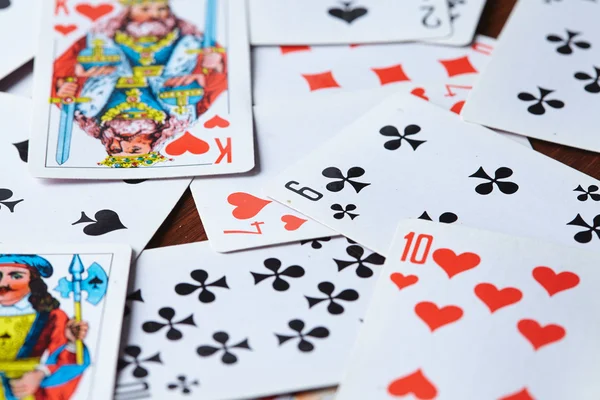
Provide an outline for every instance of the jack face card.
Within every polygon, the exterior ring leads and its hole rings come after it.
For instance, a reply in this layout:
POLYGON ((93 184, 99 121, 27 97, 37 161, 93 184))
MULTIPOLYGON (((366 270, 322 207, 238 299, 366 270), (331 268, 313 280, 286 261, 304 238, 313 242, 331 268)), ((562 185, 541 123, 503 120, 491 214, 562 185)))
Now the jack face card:
POLYGON ((119 337, 131 257, 131 249, 122 245, 12 245, 0 244, 0 398, 8 400, 19 399, 80 399, 111 400, 119 347, 119 337))
POLYGON ((335 0, 289 0, 284 2, 276 0, 249 0, 251 39, 252 45, 274 45, 278 44, 297 45, 393 42, 445 37, 451 34, 450 20, 447 0, 410 0, 399 2, 380 0, 339 1, 335 0))
POLYGON ((376 289, 346 374, 336 398, 340 400, 369 399, 432 399, 443 400, 466 399, 533 400, 596 399, 600 391, 600 384, 595 377, 600 367, 600 321, 596 312, 600 304, 596 292, 600 279, 597 267, 598 254, 551 243, 478 230, 419 221, 406 221, 401 223, 376 289))
POLYGON ((465 123, 457 116, 412 96, 400 95, 387 99, 311 154, 270 181, 264 191, 266 195, 283 204, 384 255, 391 244, 397 221, 407 218, 417 218, 462 224, 513 234, 533 236, 571 245, 578 245, 593 249, 600 249, 600 198, 597 194, 599 182, 562 164, 504 138, 483 127, 465 123))
POLYGON ((125 320, 126 334, 123 340, 115 399, 150 398, 200 398, 208 400, 252 398, 332 386, 340 381, 345 363, 354 342, 384 258, 342 238, 322 238, 304 243, 226 254, 214 253, 206 242, 145 251, 138 260, 130 285, 125 320), (161 296, 154 295, 158 286, 164 291, 161 296))
POLYGON ((251 106, 249 50, 247 36, 245 2, 234 0, 115 0, 91 4, 86 0, 44 2, 41 40, 36 65, 35 120, 32 139, 31 170, 36 177, 94 179, 151 178, 237 173, 250 170, 254 167, 251 106))
POLYGON ((600 107, 600 49, 600 28, 596 21, 600 11, 600 3, 587 1, 556 2, 552 1, 520 1, 503 32, 493 59, 470 96, 463 116, 465 120, 548 141, 598 152, 600 151, 600 138, 596 132, 600 119, 594 111, 600 107))
POLYGON ((48 181, 32 178, 27 167, 29 156, 29 126, 31 119, 31 103, 29 99, 0 93, 0 117, 5 123, 5 129, 0 132, 0 227, 0 242, 55 241, 70 243, 125 243, 132 247, 136 255, 140 253, 164 221, 190 183, 190 179, 134 180, 104 182, 76 181, 48 181))
POLYGON ((0 44, 0 51, 2 55, 0 62, 0 79, 5 77, 24 64, 33 58, 38 34, 36 22, 39 16, 39 9, 42 4, 42 0, 0 0, 0 37, 4 38, 0 44))

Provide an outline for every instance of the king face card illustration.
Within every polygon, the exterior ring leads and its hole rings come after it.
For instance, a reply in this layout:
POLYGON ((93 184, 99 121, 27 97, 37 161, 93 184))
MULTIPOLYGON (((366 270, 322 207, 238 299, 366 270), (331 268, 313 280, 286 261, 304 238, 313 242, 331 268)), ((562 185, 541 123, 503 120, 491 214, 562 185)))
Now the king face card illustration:
POLYGON ((111 399, 117 358, 119 333, 124 305, 131 250, 125 246, 70 245, 66 246, 2 245, 0 249, 0 400, 111 399))
POLYGON ((31 169, 36 177, 84 179, 151 178, 223 174, 249 171, 254 165, 249 53, 244 2, 235 0, 110 0, 103 1, 79 0, 44 2, 40 43, 35 72, 35 112, 37 117, 33 127, 31 169))

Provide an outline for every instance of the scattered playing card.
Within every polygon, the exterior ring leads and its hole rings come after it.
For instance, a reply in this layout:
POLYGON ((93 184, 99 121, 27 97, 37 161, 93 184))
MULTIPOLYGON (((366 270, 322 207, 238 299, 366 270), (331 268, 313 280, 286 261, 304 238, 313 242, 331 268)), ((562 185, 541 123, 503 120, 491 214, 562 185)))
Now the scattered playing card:
POLYGON ((76 399, 111 400, 116 368, 117 364, 122 315, 125 299, 132 250, 125 245, 14 245, 0 244, 0 375, 2 379, 0 388, 3 399, 76 399))
POLYGON ((138 260, 130 286, 125 321, 128 333, 124 339, 115 399, 146 398, 201 398, 206 400, 251 398, 335 385, 341 378, 344 366, 357 334, 373 287, 384 258, 342 238, 325 238, 304 243, 228 254, 214 253, 206 242, 145 251, 138 260), (162 290, 160 296, 155 296, 158 286, 162 290))
POLYGON ((39 19, 39 10, 42 4, 42 0, 2 0, 0 3, 0 37, 4 39, 0 43, 0 52, 2 56, 0 60, 0 79, 5 77, 18 68, 33 58, 34 54, 35 43, 38 33, 36 21, 39 19))
POLYGON ((264 194, 385 256, 389 247, 398 221, 405 218, 418 218, 434 220, 450 215, 461 224, 513 234, 537 237, 568 244, 579 244, 592 249, 600 249, 600 209, 599 182, 538 153, 517 145, 482 127, 462 122, 458 117, 413 96, 398 95, 387 99, 311 154, 270 181, 264 194))
POLYGON ((254 168, 250 82, 250 64, 245 1, 211 0, 196 1, 176 0, 149 4, 133 0, 113 0, 97 5, 88 4, 86 0, 59 3, 44 2, 39 53, 36 61, 35 112, 30 165, 35 177, 81 179, 122 179, 209 175, 244 172, 254 168))
POLYGON ((446 38, 430 40, 430 42, 438 44, 460 46, 466 46, 472 43, 476 30, 479 23, 480 17, 485 5, 486 0, 448 0, 452 30, 452 34, 446 38))
POLYGON ((600 40, 600 27, 597 23, 597 17, 600 11, 600 3, 588 1, 560 2, 553 1, 520 1, 502 34, 502 38, 491 62, 469 99, 463 116, 465 120, 512 132, 566 145, 600 152, 600 138, 597 134, 597 127, 600 121, 598 114, 591 111, 600 108, 600 67, 598 63, 600 40))
POLYGON ((13 242, 26 241, 76 243, 125 243, 131 246, 136 254, 141 252, 168 215, 190 183, 190 179, 174 179, 150 181, 134 180, 103 182, 77 181, 48 181, 32 178, 27 167, 28 155, 28 134, 31 117, 31 100, 6 94, 0 94, 0 117, 4 122, 4 128, 0 133, 0 227, 0 242, 13 242))
POLYGON ((252 45, 266 45, 285 44, 290 45, 341 44, 385 42, 394 42, 444 37, 452 34, 447 0, 408 0, 400 2, 392 2, 384 0, 358 0, 354 1, 322 0, 249 0, 249 13, 252 45))
POLYGON ((276 104, 285 99, 316 98, 330 94, 365 89, 377 89, 388 94, 399 92, 412 93, 456 112, 460 111, 474 83, 489 61, 495 46, 495 39, 479 35, 471 47, 459 48, 418 43, 349 46, 299 46, 259 47, 253 49, 253 90, 254 102, 259 105, 276 104))
POLYGON ((419 221, 407 221, 400 225, 370 306, 346 374, 336 399, 340 400, 405 398, 409 399, 474 399, 531 400, 596 399, 600 389, 595 373, 600 367, 600 346, 596 339, 600 333, 600 321, 596 312, 600 304, 596 293, 600 280, 597 264, 597 254, 550 243, 477 230, 419 221))

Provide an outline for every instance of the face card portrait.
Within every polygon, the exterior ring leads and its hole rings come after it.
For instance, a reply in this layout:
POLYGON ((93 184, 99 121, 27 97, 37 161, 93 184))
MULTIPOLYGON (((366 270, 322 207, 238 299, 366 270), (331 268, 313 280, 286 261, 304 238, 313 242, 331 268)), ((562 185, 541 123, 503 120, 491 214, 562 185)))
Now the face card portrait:
POLYGON ((48 2, 44 5, 36 76, 35 111, 37 116, 33 131, 32 172, 37 177, 108 179, 170 177, 244 172, 254 167, 248 43, 244 2, 224 0, 113 0, 89 5, 87 1, 48 2))
POLYGON ((63 399, 81 399, 106 400, 111 399, 117 361, 118 341, 131 255, 131 251, 127 246, 117 245, 4 245, 0 246, 0 400, 63 399))

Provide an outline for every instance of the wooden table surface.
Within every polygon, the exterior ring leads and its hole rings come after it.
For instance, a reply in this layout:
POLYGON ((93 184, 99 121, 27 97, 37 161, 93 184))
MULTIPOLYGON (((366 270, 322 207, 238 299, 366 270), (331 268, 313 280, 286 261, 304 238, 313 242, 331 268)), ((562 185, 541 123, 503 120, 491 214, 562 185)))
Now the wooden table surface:
MULTIPOLYGON (((202 241, 207 239, 202 223, 195 206, 190 190, 188 189, 147 247, 151 248, 202 241)), ((600 180, 600 154, 584 151, 550 143, 538 140, 531 140, 534 149, 565 164, 591 176, 600 180)), ((514 5, 517 0, 488 0, 478 28, 478 33, 493 37, 497 37, 501 31, 514 5)))

